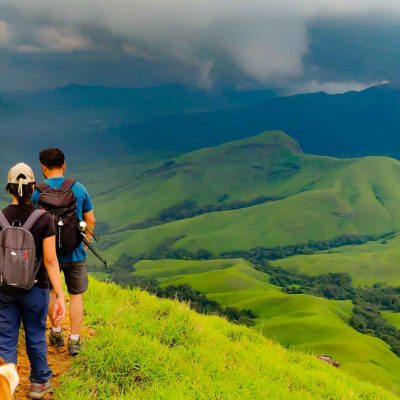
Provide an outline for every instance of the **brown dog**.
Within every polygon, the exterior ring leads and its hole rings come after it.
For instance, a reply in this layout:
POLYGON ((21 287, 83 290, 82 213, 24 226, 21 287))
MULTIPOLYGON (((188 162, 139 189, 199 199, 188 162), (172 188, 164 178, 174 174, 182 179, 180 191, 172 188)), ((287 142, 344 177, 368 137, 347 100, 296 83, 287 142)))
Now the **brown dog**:
POLYGON ((0 400, 10 400, 14 399, 13 395, 16 388, 19 383, 19 376, 15 364, 11 364, 5 363, 3 359, 0 356, 0 400))

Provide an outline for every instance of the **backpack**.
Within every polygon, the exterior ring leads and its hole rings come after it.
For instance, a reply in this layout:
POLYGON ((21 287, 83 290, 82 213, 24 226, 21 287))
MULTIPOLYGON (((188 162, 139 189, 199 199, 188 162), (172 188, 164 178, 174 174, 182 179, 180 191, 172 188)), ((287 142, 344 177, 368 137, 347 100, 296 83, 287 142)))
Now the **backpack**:
POLYGON ((0 287, 5 286, 22 289, 30 290, 36 282, 36 276, 41 263, 36 260, 36 248, 34 238, 30 230, 35 223, 44 213, 42 210, 35 210, 29 217, 23 226, 14 226, 9 223, 1 210, 0 213, 0 225, 3 229, 0 232, 0 287))
POLYGON ((75 249, 80 246, 83 238, 81 231, 79 229, 79 222, 76 213, 76 200, 74 192, 71 189, 76 181, 67 177, 60 188, 56 189, 50 187, 45 182, 41 182, 36 185, 36 188, 39 192, 38 207, 47 211, 52 215, 56 230, 56 250, 58 255, 65 255, 71 252, 75 249))

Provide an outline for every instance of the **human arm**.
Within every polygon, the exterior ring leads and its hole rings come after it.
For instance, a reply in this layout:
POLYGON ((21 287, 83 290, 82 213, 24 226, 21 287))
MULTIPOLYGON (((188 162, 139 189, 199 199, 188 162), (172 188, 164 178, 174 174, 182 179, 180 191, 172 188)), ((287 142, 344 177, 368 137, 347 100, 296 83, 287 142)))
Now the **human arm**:
POLYGON ((59 265, 56 252, 56 239, 55 235, 51 235, 53 236, 48 237, 43 240, 43 261, 49 277, 51 283, 56 296, 56 300, 54 308, 53 317, 55 324, 61 321, 65 314, 65 304, 60 272, 59 265))
POLYGON ((88 242, 90 242, 92 238, 93 231, 95 226, 95 222, 94 209, 91 198, 87 190, 83 185, 78 182, 78 186, 81 191, 83 199, 82 206, 82 216, 83 220, 86 224, 85 236, 88 242))
POLYGON ((92 238, 92 233, 94 229, 95 225, 95 218, 93 209, 85 213, 83 213, 83 220, 85 221, 86 225, 86 231, 85 235, 88 241, 90 242, 92 238))

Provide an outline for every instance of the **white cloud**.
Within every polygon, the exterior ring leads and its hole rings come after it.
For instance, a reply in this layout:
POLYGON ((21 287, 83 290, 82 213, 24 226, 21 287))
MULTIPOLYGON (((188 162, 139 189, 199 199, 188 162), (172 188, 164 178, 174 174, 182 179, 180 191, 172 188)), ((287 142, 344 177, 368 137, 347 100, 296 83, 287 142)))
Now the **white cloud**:
POLYGON ((41 26, 34 31, 34 45, 28 44, 17 45, 14 47, 17 51, 26 53, 33 52, 65 52, 85 50, 92 48, 93 46, 90 40, 79 33, 71 29, 57 29, 51 26, 41 26))
POLYGON ((369 87, 370 87, 382 84, 389 83, 388 81, 379 81, 363 83, 359 82, 352 81, 336 82, 324 82, 311 81, 292 87, 289 93, 286 94, 303 93, 324 92, 330 94, 337 94, 346 92, 351 91, 361 91, 369 87))
POLYGON ((3 46, 7 45, 11 37, 11 35, 9 31, 8 23, 5 21, 0 19, 0 47, 3 46))
POLYGON ((57 29, 52 26, 45 26, 39 28, 37 34, 38 41, 41 46, 50 51, 62 51, 60 52, 69 51, 84 50, 92 47, 91 41, 78 32, 71 29, 66 28, 62 29, 57 29))

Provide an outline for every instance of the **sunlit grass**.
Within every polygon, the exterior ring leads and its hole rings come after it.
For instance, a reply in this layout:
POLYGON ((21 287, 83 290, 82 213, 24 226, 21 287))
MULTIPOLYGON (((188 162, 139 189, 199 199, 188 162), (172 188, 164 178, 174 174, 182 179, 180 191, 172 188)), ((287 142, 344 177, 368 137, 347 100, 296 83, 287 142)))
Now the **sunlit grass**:
POLYGON ((56 393, 57 399, 219 399, 297 399, 301 400, 332 399, 395 399, 389 392, 370 384, 361 382, 307 355, 285 349, 251 329, 231 324, 217 317, 203 316, 189 310, 186 305, 173 301, 157 299, 146 293, 136 290, 124 290, 117 286, 98 282, 92 279, 89 292, 86 298, 86 323, 96 329, 96 335, 85 343, 84 352, 74 360, 73 369, 63 377, 61 386, 56 393))

